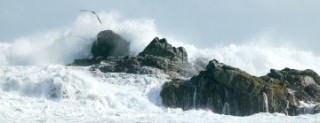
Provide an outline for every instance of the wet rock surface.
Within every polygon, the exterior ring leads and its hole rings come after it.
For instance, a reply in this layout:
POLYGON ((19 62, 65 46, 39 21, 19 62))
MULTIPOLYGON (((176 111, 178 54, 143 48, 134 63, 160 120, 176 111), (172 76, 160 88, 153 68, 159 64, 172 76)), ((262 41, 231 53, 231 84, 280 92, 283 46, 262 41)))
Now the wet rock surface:
POLYGON ((97 40, 94 42, 92 47, 91 52, 93 54, 94 58, 100 57, 119 56, 125 56, 129 54, 129 42, 119 35, 115 33, 111 30, 104 30, 106 31, 101 31, 97 36, 97 40))
MULTIPOLYGON (((268 112, 272 113, 277 112, 289 115, 296 115, 309 112, 303 109, 299 103, 299 101, 310 102, 308 103, 319 102, 320 97, 319 88, 319 75, 309 69, 302 71, 286 68, 280 71, 272 69, 270 71, 266 76, 258 77, 253 76, 237 68, 220 63, 216 60, 211 60, 207 66, 206 70, 201 72, 197 75, 188 80, 175 79, 170 82, 165 83, 160 95, 161 95, 164 105, 174 108, 181 108, 185 110, 192 109, 206 109, 218 113, 230 115, 243 116, 249 115, 260 112, 268 112)), ((313 108, 309 113, 315 113, 319 112, 319 106, 313 108)))
POLYGON ((182 108, 183 110, 196 109, 201 109, 210 110, 217 113, 230 115, 241 116, 251 115, 260 112, 268 112, 272 113, 276 112, 294 116, 307 113, 320 113, 319 103, 320 99, 320 78, 318 74, 312 70, 298 70, 287 68, 280 70, 271 69, 267 75, 259 77, 253 76, 237 68, 221 63, 216 60, 210 61, 207 65, 202 63, 200 59, 197 64, 192 64, 188 62, 188 55, 186 51, 183 47, 174 47, 165 39, 154 38, 146 48, 136 56, 129 56, 129 44, 120 36, 111 31, 106 30, 99 33, 96 42, 95 41, 91 50, 94 58, 88 59, 78 59, 69 65, 82 66, 89 66, 92 71, 98 70, 102 72, 123 72, 137 74, 152 74, 159 70, 167 74, 173 78, 171 82, 166 82, 163 86, 160 95, 165 106, 173 108, 182 108), (305 103, 315 104, 315 106, 310 108, 303 107, 301 100, 305 103), (192 77, 191 79, 184 80, 178 78, 185 78, 192 77), (118 45, 120 49, 116 48, 118 45))
POLYGON ((174 47, 165 39, 160 39, 157 37, 154 38, 145 49, 136 56, 128 56, 129 47, 125 40, 110 30, 106 30, 99 33, 97 37, 98 40, 94 43, 91 50, 94 58, 90 59, 77 59, 70 65, 83 66, 92 66, 90 70, 99 70, 103 72, 122 72, 140 74, 147 74, 151 73, 156 69, 160 70, 174 77, 180 76, 189 77, 193 76, 197 73, 199 68, 194 66, 188 62, 188 55, 186 51, 183 47, 174 47), (110 48, 112 47, 121 47, 119 48, 110 48))
POLYGON ((160 39, 157 37, 151 41, 151 43, 138 55, 144 57, 148 55, 154 56, 158 56, 164 58, 172 60, 170 61, 179 62, 188 62, 188 56, 186 50, 182 47, 174 47, 170 44, 168 42, 165 38, 161 39, 160 39))

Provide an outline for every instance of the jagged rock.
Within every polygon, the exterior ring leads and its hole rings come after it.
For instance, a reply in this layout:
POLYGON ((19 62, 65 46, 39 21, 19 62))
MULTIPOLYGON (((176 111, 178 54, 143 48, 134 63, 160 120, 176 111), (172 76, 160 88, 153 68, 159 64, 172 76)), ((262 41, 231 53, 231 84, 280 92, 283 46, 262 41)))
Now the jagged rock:
POLYGON ((157 56, 162 57, 168 59, 172 60, 170 61, 181 62, 188 62, 188 56, 186 50, 182 47, 177 47, 179 48, 174 47, 170 44, 169 44, 165 38, 161 39, 160 39, 157 37, 150 42, 150 43, 140 54, 139 52, 139 56, 143 56, 143 57, 147 55, 157 56))
POLYGON ((280 71, 277 71, 277 74, 282 77, 277 77, 273 75, 275 70, 271 70, 269 74, 267 74, 267 78, 268 77, 278 80, 276 81, 281 81, 281 83, 286 83, 286 88, 288 88, 295 93, 291 94, 294 95, 298 100, 302 100, 310 102, 311 101, 320 101, 320 87, 319 89, 320 78, 318 74, 312 70, 308 69, 303 71, 287 68, 284 69, 280 71))
POLYGON ((179 73, 180 75, 187 76, 195 75, 196 70, 188 61, 188 55, 186 51, 183 47, 177 47, 179 48, 174 47, 165 39, 160 39, 156 37, 149 44, 141 53, 137 56, 141 62, 141 65, 146 66, 154 67, 163 70, 167 72, 170 72, 179 73))
POLYGON ((99 33, 97 39, 94 43, 91 50, 95 58, 89 59, 76 59, 71 65, 75 65, 86 66, 93 65, 89 70, 99 70, 103 72, 116 72, 139 73, 153 73, 148 67, 155 68, 159 69, 167 73, 171 76, 183 76, 190 77, 194 75, 198 72, 198 68, 193 67, 188 61, 188 56, 186 50, 182 47, 174 47, 165 39, 154 38, 146 48, 137 56, 123 56, 128 55, 129 49, 128 43, 119 35, 115 33, 110 30, 106 30, 99 33))
POLYGON ((97 36, 97 40, 94 42, 92 47, 91 52, 93 54, 94 58, 100 57, 119 56, 127 56, 129 53, 129 42, 127 41, 119 35, 110 30, 104 30, 106 31, 101 31, 97 36))
POLYGON ((196 108, 209 109, 214 112, 235 115, 249 115, 264 110, 263 104, 264 104, 262 93, 263 87, 263 80, 259 78, 251 76, 248 74, 238 69, 222 64, 215 60, 209 62, 206 71, 201 71, 198 76, 193 77, 189 80, 185 81, 180 80, 180 82, 169 82, 165 84, 161 92, 161 96, 165 105, 171 107, 179 107, 185 109, 196 108))
MULTIPOLYGON (((216 60, 211 60, 207 66, 203 65, 202 60, 199 60, 199 66, 204 66, 205 71, 200 71, 197 75, 188 80, 174 79, 170 82, 165 83, 160 94, 164 105, 173 108, 181 108, 185 110, 192 109, 207 109, 217 113, 241 116, 249 115, 260 112, 278 112, 290 115, 296 115, 306 113, 306 109, 300 105, 299 101, 310 102, 320 102, 320 78, 317 73, 309 69, 303 71, 286 68, 282 70, 271 69, 267 75, 259 77, 253 76, 237 68, 220 63, 216 60)), ((129 51, 129 43, 120 36, 109 30, 99 32, 97 40, 93 45, 91 50, 95 58, 90 59, 79 59, 74 61, 73 65, 91 65, 90 70, 99 70, 103 72, 122 72, 140 74, 147 74, 154 73, 154 69, 161 70, 165 72, 172 77, 182 76, 189 77, 196 74, 200 70, 189 63, 187 53, 183 47, 174 47, 164 39, 154 38, 151 42, 138 56, 132 57, 127 56, 129 51)), ((318 105, 311 109, 315 113, 320 112, 318 105)), ((52 97, 57 96, 53 93, 52 97)))
POLYGON ((319 104, 313 107, 313 113, 315 114, 320 113, 320 104, 319 104))
POLYGON ((95 59, 75 59, 73 63, 68 65, 81 66, 87 66, 95 64, 99 64, 99 61, 95 59))
POLYGON ((320 99, 319 95, 318 80, 319 76, 311 70, 300 71, 286 68, 286 69, 279 71, 271 69, 269 74, 267 76, 257 77, 251 75, 237 68, 220 63, 216 60, 211 60, 207 66, 205 71, 201 71, 198 75, 193 77, 189 80, 173 80, 164 84, 163 89, 160 94, 164 105, 172 108, 193 109, 191 108, 209 109, 217 113, 241 116, 249 115, 260 112, 278 112, 290 115, 298 115, 300 108, 299 100, 308 102, 309 101, 316 101, 320 99))
POLYGON ((103 66, 100 70, 107 72, 116 72, 139 73, 148 73, 151 71, 144 68, 140 69, 141 67, 146 66, 155 68, 165 71, 163 72, 171 73, 169 74, 175 76, 177 75, 173 73, 176 73, 183 76, 190 76, 195 74, 194 70, 191 64, 187 61, 188 57, 187 53, 183 47, 175 48, 177 47, 172 47, 172 45, 168 43, 166 39, 161 39, 161 40, 156 37, 151 42, 138 56, 129 58, 123 58, 117 59, 112 63, 111 64, 109 59, 103 60, 105 63, 109 63, 110 64, 107 66, 103 66))
POLYGON ((145 71, 144 68, 141 67, 140 63, 136 57, 130 57, 132 58, 126 57, 124 58, 109 58, 105 59, 99 64, 97 66, 93 66, 93 68, 98 69, 102 72, 118 72, 135 73, 135 74, 142 73, 146 73, 146 69, 145 71))

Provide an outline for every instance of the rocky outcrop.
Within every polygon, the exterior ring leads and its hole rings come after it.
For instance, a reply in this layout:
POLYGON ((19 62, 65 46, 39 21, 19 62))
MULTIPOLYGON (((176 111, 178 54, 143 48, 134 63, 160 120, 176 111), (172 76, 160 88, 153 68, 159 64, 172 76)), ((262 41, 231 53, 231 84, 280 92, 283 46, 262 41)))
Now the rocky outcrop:
POLYGON ((91 52, 93 54, 94 58, 100 57, 104 57, 106 58, 110 56, 127 56, 129 53, 129 42, 127 41, 119 35, 110 30, 104 30, 106 31, 101 31, 97 36, 97 40, 94 42, 92 47, 91 52))
POLYGON ((167 73, 172 76, 188 76, 195 75, 196 72, 192 65, 187 61, 188 57, 187 53, 183 47, 177 48, 168 43, 166 39, 160 39, 156 37, 150 43, 138 56, 132 57, 128 56, 124 58, 106 58, 101 61, 105 64, 100 64, 94 67, 104 72, 118 72, 137 73, 141 74, 142 73, 149 73, 153 70, 147 68, 155 68, 163 71, 167 73))
POLYGON ((188 55, 186 51, 183 47, 174 47, 165 39, 160 39, 156 36, 149 44, 141 53, 137 56, 142 66, 148 66, 160 69, 165 71, 166 72, 177 73, 184 76, 188 76, 195 75, 197 71, 196 70, 188 61, 188 55))
POLYGON ((150 74, 156 72, 155 70, 160 70, 175 78, 171 81, 164 84, 160 95, 165 106, 173 108, 181 108, 185 110, 192 109, 204 109, 223 114, 241 116, 249 115, 260 112, 268 112, 272 113, 277 112, 289 115, 296 115, 306 113, 320 113, 320 104, 316 104, 320 99, 320 78, 317 73, 309 69, 303 71, 286 68, 282 70, 271 69, 267 75, 259 77, 253 76, 237 68, 220 63, 216 60, 210 61, 208 65, 202 63, 203 59, 199 59, 197 64, 193 65, 188 62, 188 55, 186 51, 183 47, 174 47, 165 39, 154 38, 144 50, 136 56, 128 56, 129 52, 129 43, 120 36, 109 30, 99 32, 97 39, 94 43, 91 50, 94 58, 88 59, 78 59, 69 65, 91 66, 90 70, 98 70, 102 72, 122 72, 138 74, 150 74), (300 101, 308 103, 313 103, 315 107, 303 107, 300 101), (184 77, 193 77, 187 80, 177 79, 182 76, 184 77), (203 66, 205 71, 200 71, 203 66))
POLYGON ((168 42, 165 38, 161 39, 160 39, 157 37, 151 41, 151 43, 138 55, 143 57, 148 55, 157 56, 168 59, 171 61, 178 62, 188 62, 188 56, 186 50, 182 47, 174 47, 170 44, 168 42))
POLYGON ((271 81, 279 81, 285 84, 287 88, 291 90, 291 94, 294 94, 295 96, 298 100, 302 100, 310 102, 316 102, 320 101, 320 87, 319 89, 320 78, 318 74, 312 70, 309 69, 302 71, 297 70, 293 69, 286 68, 280 71, 279 71, 272 69, 271 69, 269 74, 266 75, 266 77, 261 77, 264 78, 266 82, 271 81))
MULTIPOLYGON (((278 112, 290 115, 296 115, 306 112, 302 109, 298 101, 313 102, 319 101, 320 97, 319 92, 319 75, 311 70, 300 71, 286 68, 280 71, 271 69, 270 73, 266 76, 258 77, 253 76, 237 68, 220 63, 216 60, 211 60, 207 66, 205 71, 201 71, 198 75, 193 77, 189 80, 174 79, 170 82, 165 83, 160 95, 161 95, 164 105, 174 108, 181 108, 185 110, 190 109, 208 109, 214 112, 224 114, 240 116, 245 116, 260 112, 278 112)), ((314 112, 318 111, 319 107, 315 107, 314 112)))
POLYGON ((136 56, 128 56, 129 49, 129 45, 120 35, 116 34, 110 30, 106 30, 99 33, 97 39, 94 43, 91 50, 94 58, 90 59, 76 59, 71 65, 83 66, 87 66, 92 65, 91 70, 99 70, 103 72, 121 72, 141 74, 144 73, 152 73, 152 69, 155 68, 163 71, 167 73, 171 76, 186 76, 190 77, 198 72, 198 68, 193 67, 188 61, 188 55, 186 51, 183 47, 174 47, 165 39, 154 38, 144 50, 136 56))

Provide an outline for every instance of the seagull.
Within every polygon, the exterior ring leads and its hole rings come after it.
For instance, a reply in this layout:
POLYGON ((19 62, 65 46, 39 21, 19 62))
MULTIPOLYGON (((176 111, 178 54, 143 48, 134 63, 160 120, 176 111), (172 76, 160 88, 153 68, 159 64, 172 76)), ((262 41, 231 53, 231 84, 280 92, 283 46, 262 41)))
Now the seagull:
POLYGON ((96 13, 95 11, 89 10, 80 10, 80 12, 89 12, 95 15, 100 23, 101 25, 102 23, 102 22, 99 17, 96 13))

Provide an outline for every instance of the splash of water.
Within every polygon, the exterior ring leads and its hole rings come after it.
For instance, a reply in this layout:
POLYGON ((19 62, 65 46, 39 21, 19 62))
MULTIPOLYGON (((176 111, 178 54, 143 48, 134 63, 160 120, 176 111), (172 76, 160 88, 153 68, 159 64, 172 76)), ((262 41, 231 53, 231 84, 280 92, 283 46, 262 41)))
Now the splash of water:
POLYGON ((222 110, 222 114, 229 115, 230 115, 230 106, 228 102, 225 102, 222 110))
MULTIPOLYGON (((101 25, 92 14, 84 14, 79 16, 76 20, 74 24, 57 31, 44 32, 19 38, 13 41, 6 43, 0 43, 0 65, 37 65, 60 64, 64 64, 69 63, 78 58, 86 58, 91 57, 90 49, 93 41, 96 39, 96 36, 100 31, 110 29, 121 35, 130 42, 130 48, 131 54, 136 54, 143 50, 148 43, 155 37, 165 37, 169 42, 175 46, 181 46, 185 47, 188 53, 189 59, 192 63, 197 64, 197 60, 201 59, 206 63, 213 58, 225 63, 239 68, 253 75, 264 75, 268 72, 270 68, 279 69, 286 67, 297 69, 312 69, 319 73, 320 73, 320 57, 307 50, 303 50, 292 47, 280 46, 274 45, 268 42, 274 42, 272 38, 263 38, 265 37, 251 39, 242 43, 238 43, 214 46, 200 49, 193 45, 175 38, 163 34, 158 31, 154 22, 152 19, 142 18, 135 18, 131 19, 125 18, 115 12, 109 13, 98 13, 101 19, 105 24, 101 25)), ((203 44, 207 42, 199 42, 203 44)))
POLYGON ((269 109, 268 98, 265 92, 263 92, 264 106, 266 112, 269 112, 269 109))
POLYGON ((55 31, 43 32, 16 39, 7 43, 0 43, 0 65, 37 65, 60 64, 64 64, 71 63, 74 59, 83 58, 87 58, 92 57, 90 51, 92 44, 96 39, 96 35, 103 30, 112 30, 121 35, 131 43, 130 48, 131 53, 137 53, 141 51, 154 37, 158 35, 153 22, 151 19, 124 19, 118 14, 114 12, 109 13, 99 13, 99 15, 105 24, 103 25, 99 24, 91 14, 84 14, 79 16, 76 20, 74 24, 61 30, 55 31))
POLYGON ((197 88, 198 87, 194 86, 194 90, 193 99, 193 108, 196 108, 196 104, 197 94, 197 88))

